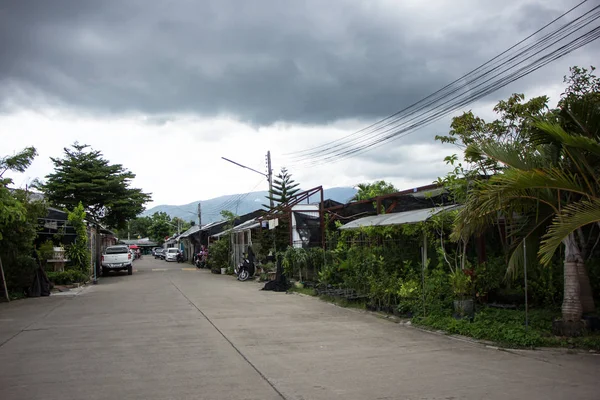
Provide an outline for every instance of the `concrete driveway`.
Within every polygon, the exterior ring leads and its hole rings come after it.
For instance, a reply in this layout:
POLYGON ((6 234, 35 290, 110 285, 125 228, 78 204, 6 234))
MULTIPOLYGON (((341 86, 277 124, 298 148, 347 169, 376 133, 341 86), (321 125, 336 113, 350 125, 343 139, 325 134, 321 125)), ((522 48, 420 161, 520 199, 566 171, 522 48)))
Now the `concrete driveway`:
POLYGON ((335 399, 510 399, 514 398, 549 399, 600 399, 600 357, 592 354, 567 354, 563 352, 505 352, 463 342, 385 321, 367 313, 342 309, 309 297, 259 291, 260 286, 252 282, 237 282, 234 278, 197 270, 189 265, 169 263, 146 257, 135 264, 133 277, 124 274, 107 277, 77 294, 23 300, 0 305, 0 399, 335 399))

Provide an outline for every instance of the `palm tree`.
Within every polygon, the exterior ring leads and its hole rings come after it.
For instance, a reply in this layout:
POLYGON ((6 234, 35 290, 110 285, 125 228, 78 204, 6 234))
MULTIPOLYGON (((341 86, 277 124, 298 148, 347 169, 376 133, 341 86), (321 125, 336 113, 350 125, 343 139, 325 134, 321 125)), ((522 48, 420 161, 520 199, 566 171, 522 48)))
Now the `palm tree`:
POLYGON ((536 121, 537 129, 533 136, 533 147, 525 149, 519 144, 486 143, 479 150, 486 156, 505 165, 503 172, 480 184, 469 196, 464 208, 458 214, 454 234, 455 238, 468 236, 482 230, 496 219, 498 213, 515 222, 519 238, 508 265, 509 271, 514 271, 523 261, 523 242, 527 243, 528 248, 535 248, 540 244, 537 238, 543 237, 537 253, 542 264, 548 265, 560 245, 564 243, 564 292, 562 310, 563 321, 580 321, 583 312, 594 312, 594 303, 582 253, 582 245, 578 239, 583 227, 600 222, 600 174, 600 119, 598 115, 598 102, 586 102, 580 101, 567 107, 571 124, 561 124, 575 128, 567 132, 558 122, 536 121))

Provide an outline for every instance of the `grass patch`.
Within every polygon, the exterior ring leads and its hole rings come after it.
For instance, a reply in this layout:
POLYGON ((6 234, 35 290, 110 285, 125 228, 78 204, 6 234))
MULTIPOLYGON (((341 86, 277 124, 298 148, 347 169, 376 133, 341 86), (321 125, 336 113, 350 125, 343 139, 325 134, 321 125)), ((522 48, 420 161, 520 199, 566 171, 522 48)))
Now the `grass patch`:
POLYGON ((324 295, 317 295, 316 291, 312 288, 299 288, 292 286, 288 291, 316 297, 326 302, 332 303, 341 307, 348 308, 366 310, 366 301, 362 300, 350 300, 343 298, 324 295))
POLYGON ((321 299, 321 300, 335 304, 341 307, 357 309, 364 310, 366 309, 366 301, 362 300, 350 300, 343 298, 324 295, 318 297, 321 299))
POLYGON ((300 288, 292 286, 289 290, 288 288, 288 292, 293 292, 311 296, 316 296, 316 292, 314 289, 310 288, 306 288, 304 287, 300 288))
POLYGON ((530 310, 529 315, 529 326, 525 327, 525 315, 524 311, 494 309, 490 308, 484 308, 476 313, 473 321, 465 320, 457 320, 450 316, 430 315, 426 317, 417 317, 412 320, 414 324, 444 331, 450 334, 457 334, 472 337, 476 339, 487 340, 509 347, 521 348, 526 347, 573 347, 600 350, 600 335, 594 334, 578 338, 564 338, 553 336, 551 332, 552 321, 561 313, 549 310, 530 310))
POLYGON ((14 292, 9 292, 9 297, 11 301, 14 300, 16 300, 23 299, 27 297, 25 293, 26 292, 16 292, 12 291, 14 292))

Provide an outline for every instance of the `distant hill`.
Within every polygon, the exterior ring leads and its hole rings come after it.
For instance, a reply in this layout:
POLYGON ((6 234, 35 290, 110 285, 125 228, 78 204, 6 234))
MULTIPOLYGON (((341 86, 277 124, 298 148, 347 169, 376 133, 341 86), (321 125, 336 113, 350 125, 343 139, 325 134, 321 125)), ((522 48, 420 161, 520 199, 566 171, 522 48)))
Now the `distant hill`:
MULTIPOLYGON (((205 224, 216 221, 221 220, 220 213, 221 210, 228 210, 240 215, 246 214, 261 208, 267 201, 266 199, 267 191, 255 192, 222 196, 212 199, 204 200, 182 205, 159 205, 145 211, 142 216, 151 215, 156 212, 164 212, 173 218, 176 217, 186 220, 192 220, 197 222, 197 205, 200 201, 202 209, 202 223, 205 224)), ((324 190, 324 200, 330 199, 344 203, 348 202, 356 193, 356 189, 349 187, 337 187, 324 190)), ((315 197, 313 200, 318 201, 315 197)))

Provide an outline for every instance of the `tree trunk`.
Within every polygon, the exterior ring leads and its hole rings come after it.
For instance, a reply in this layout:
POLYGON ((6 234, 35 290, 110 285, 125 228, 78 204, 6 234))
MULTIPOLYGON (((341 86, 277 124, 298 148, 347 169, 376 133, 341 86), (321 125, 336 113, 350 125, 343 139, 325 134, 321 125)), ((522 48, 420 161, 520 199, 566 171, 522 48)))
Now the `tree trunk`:
POLYGON ((593 292, 585 265, 583 259, 580 258, 577 262, 578 272, 578 278, 580 286, 580 299, 583 313, 595 313, 595 305, 593 296, 593 292))
POLYGON ((587 242, 583 231, 580 227, 577 231, 579 240, 579 246, 580 252, 577 258, 579 282, 580 284, 580 299, 582 306, 583 313, 595 313, 595 307, 593 295, 593 292, 588 275, 585 265, 587 242))
POLYGON ((564 322, 569 321, 576 322, 581 320, 583 310, 580 298, 580 294, 579 270, 577 261, 580 256, 579 249, 576 244, 574 234, 572 233, 564 239, 565 248, 564 271, 564 292, 562 308, 562 317, 564 322))

